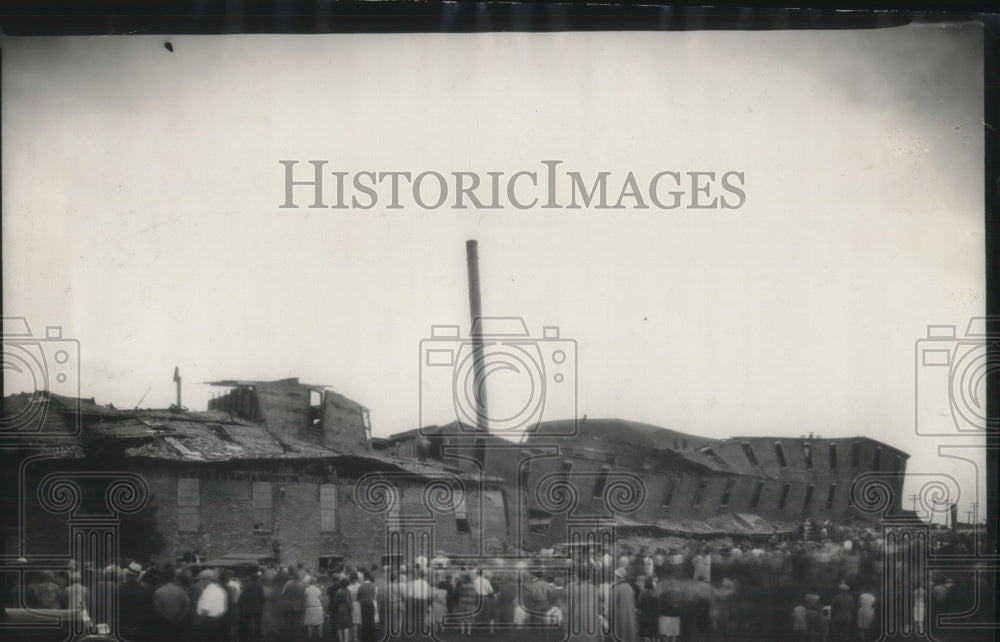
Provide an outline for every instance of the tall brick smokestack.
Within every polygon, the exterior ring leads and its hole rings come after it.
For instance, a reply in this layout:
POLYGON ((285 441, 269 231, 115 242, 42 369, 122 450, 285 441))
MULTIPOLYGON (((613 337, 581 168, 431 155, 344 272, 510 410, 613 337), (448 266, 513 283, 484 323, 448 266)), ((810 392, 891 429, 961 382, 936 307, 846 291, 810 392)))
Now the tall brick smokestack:
MULTIPOLYGON (((468 278, 472 342, 475 385, 475 395, 477 422, 476 431, 484 435, 489 431, 487 407, 485 372, 483 357, 483 340, 482 313, 479 272, 478 241, 469 239, 466 244, 467 254, 468 278)), ((475 445, 475 457, 485 469, 485 437, 477 437, 475 445)))

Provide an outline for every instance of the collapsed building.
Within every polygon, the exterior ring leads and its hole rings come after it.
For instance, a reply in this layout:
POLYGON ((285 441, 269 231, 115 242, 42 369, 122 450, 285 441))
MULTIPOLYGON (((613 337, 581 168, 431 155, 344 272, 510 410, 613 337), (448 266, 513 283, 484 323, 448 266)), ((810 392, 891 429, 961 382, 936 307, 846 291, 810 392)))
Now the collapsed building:
POLYGON ((422 371, 442 371, 458 420, 443 426, 424 426, 372 442, 380 452, 422 463, 434 462, 506 480, 515 548, 535 550, 561 543, 605 541, 618 535, 658 537, 767 536, 791 532, 808 520, 831 521, 870 520, 901 511, 900 502, 908 454, 866 436, 829 439, 810 434, 799 438, 751 437, 713 439, 648 424, 618 419, 576 419, 576 388, 558 386, 576 371, 575 342, 560 340, 558 326, 545 326, 540 338, 531 337, 520 317, 485 317, 482 313, 477 240, 466 243, 471 329, 469 338, 460 339, 457 326, 433 326, 430 340, 422 345, 422 371), (486 380, 492 370, 518 373, 523 378, 524 404, 508 418, 493 419, 487 404, 486 380), (564 420, 542 421, 542 407, 550 400, 569 401, 572 409, 562 408, 564 420), (880 485, 879 493, 857 493, 875 478, 880 485), (519 430, 491 433, 490 422, 519 430), (869 504, 874 496, 887 498, 875 511, 869 504))
POLYGON ((692 538, 729 537, 762 537, 795 531, 806 520, 842 522, 873 519, 872 513, 858 508, 852 486, 864 475, 878 474, 891 490, 891 505, 885 510, 898 513, 908 454, 868 437, 825 438, 812 434, 800 437, 740 437, 713 439, 633 421, 585 418, 581 421, 544 422, 517 443, 456 423, 417 429, 374 441, 375 447, 387 454, 425 463, 440 462, 467 470, 482 469, 486 474, 507 480, 512 514, 517 516, 514 539, 521 548, 533 549, 571 540, 574 523, 612 524, 619 535, 676 536, 692 538))
POLYGON ((430 554, 431 546, 469 555, 503 552, 509 543, 503 479, 469 473, 443 463, 396 457, 373 448, 368 409, 326 388, 286 379, 277 381, 226 380, 212 383, 224 390, 202 412, 183 409, 125 410, 43 392, 6 397, 4 407, 6 417, 30 417, 32 424, 3 452, 3 553, 35 559, 71 556, 92 534, 80 527, 102 517, 125 526, 144 514, 150 532, 163 536, 159 559, 174 559, 192 552, 208 558, 237 552, 261 559, 320 566, 334 559, 353 564, 382 563, 381 554, 430 554))
POLYGON ((192 552, 211 557, 237 552, 288 563, 383 563, 382 555, 414 556, 440 550, 453 555, 490 555, 535 550, 571 540, 578 533, 614 529, 618 537, 761 537, 794 531, 805 519, 843 521, 873 517, 855 506, 852 485, 864 474, 881 473, 891 486, 892 512, 898 512, 908 454, 868 437, 828 438, 812 435, 795 438, 743 437, 712 439, 647 424, 616 419, 546 422, 517 442, 455 422, 374 439, 367 408, 327 388, 287 379, 275 381, 226 380, 210 382, 221 390, 201 413, 182 409, 126 410, 46 393, 5 398, 5 416, 30 416, 36 430, 4 450, 3 552, 28 557, 62 556, 72 550, 73 522, 82 516, 106 514, 116 483, 130 478, 133 494, 145 496, 143 512, 163 539, 159 556, 170 559, 192 552))

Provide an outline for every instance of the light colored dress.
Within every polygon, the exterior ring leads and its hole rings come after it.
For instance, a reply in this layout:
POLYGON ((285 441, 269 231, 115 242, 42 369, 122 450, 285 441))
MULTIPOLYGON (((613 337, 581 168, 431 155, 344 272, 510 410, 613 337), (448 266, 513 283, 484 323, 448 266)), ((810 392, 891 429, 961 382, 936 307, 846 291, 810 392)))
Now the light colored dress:
POLYGON ((305 608, 304 615, 304 624, 308 626, 319 626, 323 624, 324 620, 324 614, 321 599, 322 591, 317 585, 313 584, 304 589, 304 604, 305 608))
POLYGON ((361 623, 361 608, 360 603, 358 600, 358 591, 361 585, 357 583, 352 583, 347 587, 351 598, 351 603, 352 623, 359 626, 361 623))
POLYGON ((433 588, 433 597, 431 606, 432 620, 435 626, 440 627, 443 625, 444 618, 447 613, 447 604, 448 592, 441 588, 433 588))
POLYGON ((926 616, 926 593, 923 587, 918 587, 915 591, 914 596, 913 617, 914 623, 923 623, 926 616))
POLYGON ((859 595, 858 628, 864 631, 868 631, 872 626, 874 622, 874 618, 875 614, 874 607, 876 599, 871 593, 866 592, 859 595))

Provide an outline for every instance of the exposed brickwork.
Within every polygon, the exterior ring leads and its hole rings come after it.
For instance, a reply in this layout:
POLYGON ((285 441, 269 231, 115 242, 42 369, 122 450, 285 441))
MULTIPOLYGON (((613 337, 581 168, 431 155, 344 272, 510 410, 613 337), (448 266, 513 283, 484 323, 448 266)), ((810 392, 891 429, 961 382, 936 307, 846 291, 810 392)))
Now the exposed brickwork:
MULTIPOLYGON (((171 513, 177 509, 170 495, 171 487, 175 488, 176 478, 162 478, 156 483, 161 505, 172 505, 173 510, 162 511, 162 527, 167 533, 171 554, 179 554, 194 547, 211 556, 238 551, 270 551, 274 540, 279 541, 282 562, 316 564, 320 555, 343 555, 349 563, 376 563, 386 548, 386 514, 366 512, 353 499, 354 481, 343 480, 338 487, 338 520, 336 532, 320 532, 319 484, 313 483, 275 482, 274 529, 271 533, 254 533, 252 528, 249 481, 202 480, 202 506, 203 532, 196 534, 177 533, 171 513)), ((479 512, 480 498, 479 493, 470 493, 466 500, 471 533, 458 533, 455 514, 438 513, 434 517, 434 548, 453 553, 478 553, 480 535, 502 545, 506 540, 506 524, 499 493, 495 491, 484 499, 485 521, 479 512)), ((403 488, 404 514, 428 514, 424 507, 422 486, 403 488)))
MULTIPOLYGON (((170 559, 192 550, 210 558, 236 552, 260 552, 271 555, 274 541, 279 542, 281 562, 317 565, 320 555, 341 555, 351 564, 377 564, 387 549, 387 522, 385 513, 365 511, 354 497, 356 480, 340 479, 337 483, 337 522, 335 531, 321 533, 319 481, 305 482, 279 476, 270 478, 273 489, 273 527, 271 531, 254 529, 254 514, 251 490, 254 478, 261 479, 261 474, 235 472, 230 479, 206 465, 202 470, 190 467, 176 471, 164 469, 143 471, 142 475, 150 490, 150 504, 156 508, 155 521, 167 544, 160 557, 170 559), (201 529, 196 532, 178 531, 178 478, 199 477, 201 529)), ((433 517, 433 539, 424 552, 429 555, 438 549, 451 554, 474 554, 497 551, 507 545, 507 522, 502 491, 498 489, 467 493, 465 501, 469 532, 459 532, 455 511, 432 513, 427 510, 422 482, 416 480, 400 484, 403 500, 403 517, 433 517)), ((69 551, 69 524, 67 515, 53 515, 43 509, 34 494, 28 493, 23 502, 26 519, 26 553, 31 557, 67 555, 69 551)), ((34 488, 46 473, 61 466, 57 459, 29 468, 29 483, 34 488)), ((13 536, 9 545, 17 546, 13 536)))

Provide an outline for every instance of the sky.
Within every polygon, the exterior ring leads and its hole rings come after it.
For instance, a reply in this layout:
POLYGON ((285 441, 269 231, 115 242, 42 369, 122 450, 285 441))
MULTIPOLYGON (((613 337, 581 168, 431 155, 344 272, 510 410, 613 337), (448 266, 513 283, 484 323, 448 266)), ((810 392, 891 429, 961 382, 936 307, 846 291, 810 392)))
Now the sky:
MULTIPOLYGON (((983 458, 974 446, 966 462, 939 449, 978 442, 974 434, 956 434, 947 400, 948 368, 926 369, 915 356, 929 325, 955 325, 961 338, 969 318, 984 315, 982 30, 969 24, 913 26, 871 31, 83 37, 3 39, 3 291, 5 316, 25 317, 36 337, 55 324, 79 345, 79 368, 51 389, 121 406, 165 407, 174 401, 173 367, 183 375, 184 406, 202 409, 214 390, 198 383, 222 378, 269 379, 292 377, 327 386, 369 407, 376 436, 454 419, 450 369, 423 367, 433 325, 470 326, 464 241, 478 239, 484 315, 522 317, 533 339, 554 325, 576 371, 554 386, 551 341, 537 341, 546 389, 545 420, 577 415, 631 419, 713 437, 753 434, 874 437, 912 454, 909 471, 951 475, 960 489, 961 519, 975 496, 983 458), (641 182, 661 171, 742 173, 746 200, 738 209, 515 209, 387 208, 385 198, 374 208, 310 209, 307 191, 295 187, 300 209, 286 209, 283 160, 326 160, 329 171, 544 172, 541 161, 556 159, 588 179, 609 170, 612 199, 630 170, 641 182)), ((514 409, 525 379, 501 370, 488 379, 491 404, 514 409)), ((24 377, 6 376, 5 394, 35 385, 24 377)), ((904 492, 919 491, 915 474, 904 492)))

